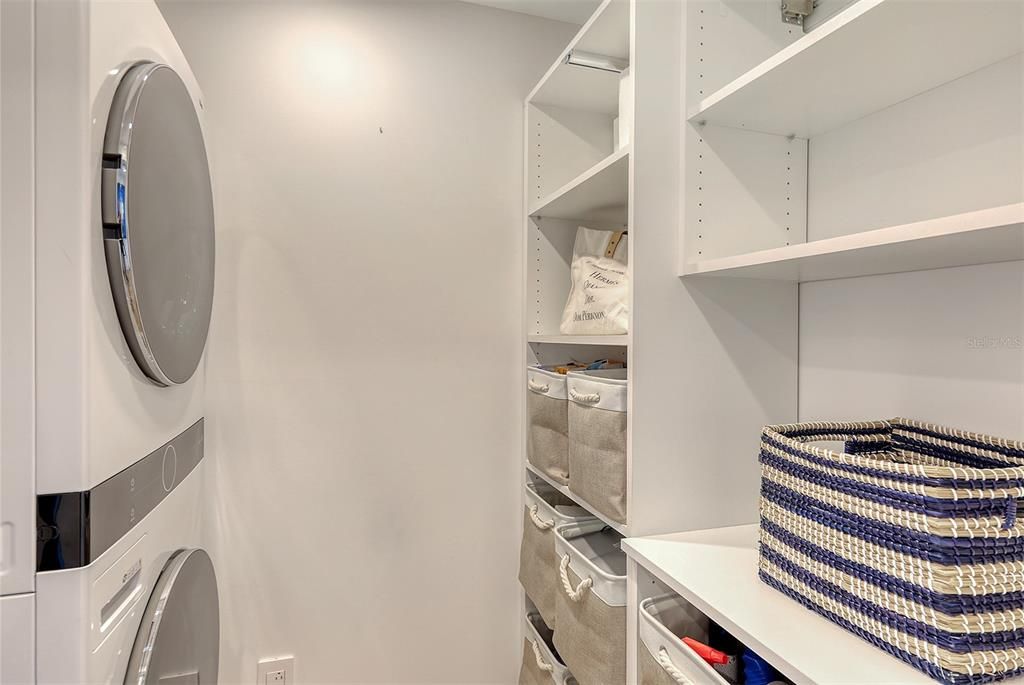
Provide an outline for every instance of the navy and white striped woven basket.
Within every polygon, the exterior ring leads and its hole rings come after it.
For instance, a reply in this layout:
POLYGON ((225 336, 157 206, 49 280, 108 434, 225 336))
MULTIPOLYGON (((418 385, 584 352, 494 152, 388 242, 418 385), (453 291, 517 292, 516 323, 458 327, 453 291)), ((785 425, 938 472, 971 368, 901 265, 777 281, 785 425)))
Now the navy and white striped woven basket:
POLYGON ((952 685, 989 682, 1024 673, 1024 516, 1017 518, 1018 500, 1024 496, 1024 444, 899 418, 888 421, 857 423, 806 423, 764 427, 761 446, 760 573, 762 580, 820 614, 937 679, 952 685), (808 444, 818 441, 845 441, 844 453, 808 444))

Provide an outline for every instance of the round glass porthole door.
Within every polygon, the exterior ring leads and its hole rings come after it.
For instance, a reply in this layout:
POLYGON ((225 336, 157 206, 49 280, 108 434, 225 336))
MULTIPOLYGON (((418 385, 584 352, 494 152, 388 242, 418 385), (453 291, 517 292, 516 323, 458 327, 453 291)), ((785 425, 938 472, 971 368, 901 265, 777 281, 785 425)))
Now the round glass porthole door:
POLYGON ((203 549, 179 550, 167 563, 157 581, 148 602, 130 657, 124 685, 209 685, 217 682, 219 662, 219 616, 217 583, 211 560, 203 549))
POLYGON ((194 374, 205 348, 211 314, 214 280, 214 217, 209 167, 199 120, 186 86, 174 70, 163 64, 139 63, 127 70, 115 92, 104 140, 101 206, 107 267, 119 323, 134 358, 149 380, 164 386, 184 383, 194 374))

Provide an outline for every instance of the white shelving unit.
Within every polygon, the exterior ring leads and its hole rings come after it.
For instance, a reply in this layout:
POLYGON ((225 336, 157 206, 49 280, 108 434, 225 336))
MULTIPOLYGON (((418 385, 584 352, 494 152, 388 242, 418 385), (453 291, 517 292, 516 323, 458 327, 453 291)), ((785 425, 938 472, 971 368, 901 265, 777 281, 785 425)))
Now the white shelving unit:
POLYGON ((574 50, 626 60, 630 57, 630 37, 628 28, 630 20, 630 5, 628 1, 616 0, 602 3, 527 97, 529 103, 579 111, 594 112, 614 116, 618 109, 618 75, 611 72, 575 67, 565 63, 566 56, 574 50))
POLYGON ((907 685, 934 683, 930 678, 825 619, 807 611, 799 604, 762 582, 757 575, 757 525, 745 525, 623 541, 623 548, 630 559, 630 575, 637 578, 642 592, 653 594, 667 589, 681 596, 769 662, 798 685, 884 683, 907 685))
POLYGON ((623 335, 593 335, 589 336, 575 335, 527 335, 527 342, 533 344, 579 345, 608 346, 627 346, 629 337, 627 333, 623 335))
POLYGON ((805 282, 1020 260, 1024 259, 1024 202, 928 220, 734 256, 702 261, 684 265, 684 275, 703 275, 805 282))
POLYGON ((526 468, 532 475, 546 483, 563 495, 574 501, 580 506, 586 509, 613 529, 623 535, 627 535, 627 529, 625 525, 615 521, 595 510, 593 506, 588 503, 577 494, 571 491, 568 487, 557 482, 550 478, 540 470, 527 463, 526 468))
POLYGON ((634 535, 740 522, 755 510, 755 501, 734 510, 716 511, 711 506, 727 492, 725 487, 707 487, 692 480, 690 468, 713 477, 732 478, 732 487, 753 491, 757 478, 749 472, 736 480, 732 461, 745 454, 747 442, 732 426, 758 425, 791 416, 795 410, 794 358, 779 352, 795 346, 795 307, 778 287, 762 288, 753 296, 728 284, 711 285, 703 295, 679 283, 673 257, 679 222, 679 145, 683 115, 678 96, 682 76, 678 51, 681 6, 674 3, 637 3, 630 0, 605 0, 526 99, 524 144, 525 364, 625 357, 629 371, 627 449, 627 521, 614 527, 624 534, 634 535), (558 331, 569 288, 569 269, 576 230, 580 225, 607 230, 629 230, 630 334, 619 336, 563 336, 558 331), (629 61, 633 81, 634 123, 631 142, 614 150, 613 122, 618 114, 618 77, 615 81, 616 109, 597 107, 573 88, 559 89, 576 72, 595 71, 566 64, 564 57, 576 48, 629 61), (746 328, 729 330, 735 315, 726 309, 709 310, 703 302, 705 293, 748 312, 772 311, 775 315, 746 328), (727 348, 742 350, 766 369, 753 383, 731 360, 727 348), (728 437, 692 437, 716 420, 728 437), (691 403, 680 388, 708 388, 701 400, 691 403), (695 455, 689 463, 680 457, 687 445, 695 455))
POLYGON ((629 165, 629 145, 612 153, 565 185, 534 204, 529 211, 530 217, 564 219, 568 220, 612 222, 618 224, 627 224, 627 204, 629 165))
MULTIPOLYGON (((661 96, 680 100, 677 140, 661 148, 681 169, 675 188, 679 289, 665 288, 655 298, 638 283, 635 298, 638 323, 630 346, 639 396, 634 402, 634 492, 648 465, 655 465, 666 487, 639 486, 654 505, 665 506, 668 487, 678 488, 679 525, 623 541, 629 557, 629 682, 636 682, 636 610, 641 599, 670 591, 682 596, 798 683, 931 682, 927 677, 785 597, 757 578, 758 439, 762 424, 812 420, 859 420, 907 416, 1014 439, 1024 435, 1024 211, 1024 0, 820 0, 810 32, 780 23, 777 3, 686 0, 676 26, 679 93, 666 89, 661 96), (674 351, 682 367, 700 360, 717 374, 703 379, 697 368, 669 374, 670 384, 645 373, 646 365, 674 351), (645 403, 646 392, 667 400, 671 383, 678 385, 673 413, 645 403), (694 496, 717 513, 717 521, 689 504, 694 496), (700 486, 719 497, 712 503, 694 491, 700 486), (738 515, 732 522, 721 521, 725 509, 738 515), (684 466, 673 472, 669 454, 684 466), (744 403, 760 404, 760 415, 744 403)), ((634 268, 639 281, 647 272, 641 253, 664 238, 642 217, 647 205, 653 177, 637 172, 632 219, 639 225, 634 268)), ((633 142, 634 163, 650 152, 639 134, 633 142)), ((637 82, 637 104, 645 102, 643 79, 637 82)))
POLYGON ((688 120, 775 134, 811 138, 1021 52, 1024 41, 1024 9, 1018 2, 959 1, 922 3, 903 0, 860 0, 827 21, 824 25, 777 52, 695 104, 688 112, 688 120))
POLYGON ((1020 260, 1024 247, 1021 231, 1022 174, 1020 160, 1020 62, 1024 44, 1024 3, 1014 0, 915 2, 904 0, 857 0, 807 34, 782 36, 766 19, 747 16, 743 27, 710 15, 710 5, 702 0, 690 0, 688 7, 686 66, 685 217, 679 270, 680 276, 718 276, 802 282, 1020 260), (968 131, 973 125, 1018 154, 999 156, 968 131), (749 40, 751 30, 771 37, 749 40), (971 122, 957 115, 969 112, 978 117, 971 122))
MULTIPOLYGON (((758 518, 760 428, 766 424, 823 419, 867 419, 904 415, 1008 437, 1024 435, 1024 350, 1012 346, 1024 336, 1024 8, 1024 0, 820 0, 809 33, 780 21, 776 1, 727 3, 711 0, 666 3, 605 0, 525 102, 524 363, 625 356, 629 372, 626 524, 605 521, 629 539, 628 683, 636 682, 637 603, 654 592, 677 591, 799 683, 928 682, 918 672, 810 612, 758 580, 753 524, 758 518), (578 225, 630 232, 631 330, 627 336, 560 336, 558 326, 567 294, 573 238, 578 225), (628 147, 613 149, 612 124, 618 113, 617 77, 565 64, 564 56, 574 49, 628 59, 633 79, 634 127, 628 147)), ((546 480, 525 463, 525 425, 522 473, 529 480, 546 480)), ((588 509, 573 493, 571 487, 553 486, 588 509)))
MULTIPOLYGON (((683 3, 605 0, 526 99, 524 143, 524 365, 625 356, 628 370, 628 408, 626 483, 627 516, 625 524, 599 517, 625 537, 748 522, 756 510, 757 471, 742 467, 756 459, 756 441, 750 441, 747 428, 790 419, 796 412, 795 355, 796 304, 791 284, 769 284, 752 291, 730 279, 716 279, 696 288, 680 280, 675 256, 680 222, 681 152, 685 116, 680 95, 683 77, 680 49, 683 3), (629 230, 630 323, 628 336, 562 336, 558 329, 569 288, 569 269, 576 230, 581 224, 599 230, 629 230), (614 147, 613 123, 618 113, 618 77, 565 64, 564 57, 575 49, 629 60, 632 77, 633 124, 630 142, 619 150, 614 147), (737 327, 737 311, 754 319, 737 327), (748 363, 761 370, 753 377, 748 363)), ((571 489, 546 479, 525 460, 526 423, 523 425, 522 474, 529 481, 546 481, 582 507, 594 510, 571 489)), ((522 384, 524 416, 527 388, 522 384)))
MULTIPOLYGON (((566 57, 575 50, 630 62, 631 0, 604 0, 525 100, 525 250, 524 279, 526 283, 525 364, 579 361, 613 358, 628 362, 631 335, 562 335, 558 328, 569 290, 572 249, 578 225, 605 230, 630 230, 631 145, 614 147, 614 125, 619 113, 619 73, 566 64, 566 57)), ((603 517, 570 488, 553 481, 526 461, 524 422, 522 448, 525 479, 543 480, 625 536, 630 526, 603 517)))

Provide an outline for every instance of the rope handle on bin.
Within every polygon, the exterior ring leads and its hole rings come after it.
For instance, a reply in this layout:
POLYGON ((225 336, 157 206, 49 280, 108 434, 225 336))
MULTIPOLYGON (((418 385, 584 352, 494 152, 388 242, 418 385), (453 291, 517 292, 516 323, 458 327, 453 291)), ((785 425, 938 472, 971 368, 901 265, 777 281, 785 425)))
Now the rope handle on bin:
POLYGON ((530 641, 534 654, 538 668, 544 672, 553 672, 553 666, 544 660, 539 647, 537 641, 531 639, 530 641))
POLYGON ((538 516, 539 509, 538 505, 535 504, 530 507, 529 512, 531 519, 535 526, 541 530, 547 530, 552 528, 555 524, 555 520, 545 521, 538 516))
POLYGON ((535 392, 542 393, 547 393, 549 390, 549 384, 541 384, 536 382, 532 380, 528 380, 528 385, 529 389, 535 392))
POLYGON ((586 592, 593 584, 593 579, 589 577, 582 580, 574 590, 568 576, 568 569, 570 561, 569 555, 563 555, 560 566, 560 574, 563 588, 569 599, 575 602, 580 602, 586 592))
POLYGON ((599 402, 601 398, 600 393, 595 393, 585 394, 579 393, 574 389, 570 387, 569 392, 571 398, 575 401, 590 404, 595 404, 599 402))
POLYGON ((657 656, 657 662, 674 681, 680 685, 694 685, 693 681, 686 677, 675 665, 672 661, 667 651, 664 647, 660 647, 657 656))

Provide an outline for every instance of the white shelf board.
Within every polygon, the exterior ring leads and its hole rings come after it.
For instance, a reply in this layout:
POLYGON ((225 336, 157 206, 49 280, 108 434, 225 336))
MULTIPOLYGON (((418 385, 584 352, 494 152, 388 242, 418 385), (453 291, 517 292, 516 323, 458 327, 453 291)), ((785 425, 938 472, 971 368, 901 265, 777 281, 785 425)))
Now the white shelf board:
POLYGON ((1024 49, 1024 2, 997 0, 916 2, 905 0, 860 0, 698 103, 688 114, 689 120, 770 133, 809 138, 875 112, 1018 53, 1024 49))
POLYGON ((526 462, 527 469, 533 474, 547 483, 568 498, 575 502, 623 536, 628 536, 628 526, 614 521, 597 511, 577 494, 573 492, 566 486, 556 482, 531 464, 526 462))
POLYGON ((629 337, 627 333, 620 335, 527 335, 528 343, 558 344, 573 345, 594 345, 607 346, 612 345, 627 346, 629 337))
POLYGON ((619 74, 565 64, 565 58, 569 52, 576 50, 629 60, 629 0, 605 0, 557 59, 526 99, 533 104, 604 113, 614 117, 618 108, 618 90, 619 74))
POLYGON ((682 275, 732 277, 803 282, 1019 260, 1024 259, 1024 202, 960 214, 728 257, 705 260, 684 265, 682 275))
POLYGON ((859 685, 866 683, 883 683, 894 685, 934 684, 933 680, 892 656, 819 616, 758 579, 758 529, 756 525, 741 526, 624 540, 622 547, 627 555, 798 684, 859 685))
POLYGON ((625 225, 627 217, 628 181, 629 167, 628 160, 631 148, 627 145, 614 152, 557 190, 536 202, 529 210, 530 216, 587 221, 619 222, 625 225))

